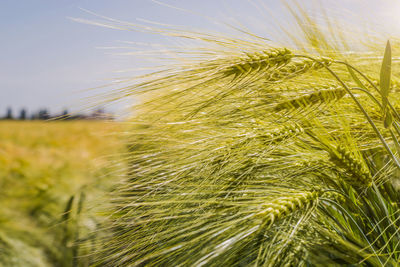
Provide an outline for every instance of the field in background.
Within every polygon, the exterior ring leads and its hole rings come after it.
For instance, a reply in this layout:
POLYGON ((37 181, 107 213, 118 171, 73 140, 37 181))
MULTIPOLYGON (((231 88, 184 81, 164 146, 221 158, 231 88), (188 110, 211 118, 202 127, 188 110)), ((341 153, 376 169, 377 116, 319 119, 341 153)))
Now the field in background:
POLYGON ((116 134, 122 127, 116 122, 87 121, 55 122, 37 122, 0 121, 0 266, 70 266, 74 264, 74 257, 91 253, 78 247, 77 242, 88 238, 101 219, 95 205, 105 200, 107 191, 116 183, 123 166, 118 155, 123 151, 123 146, 116 134))

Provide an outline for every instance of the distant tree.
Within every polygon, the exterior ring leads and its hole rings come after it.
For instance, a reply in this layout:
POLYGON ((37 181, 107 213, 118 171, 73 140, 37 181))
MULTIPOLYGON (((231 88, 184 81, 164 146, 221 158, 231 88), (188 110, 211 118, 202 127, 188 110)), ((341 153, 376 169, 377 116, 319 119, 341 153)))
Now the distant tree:
POLYGON ((27 110, 23 109, 20 111, 20 114, 19 119, 21 120, 25 120, 26 118, 26 114, 27 116, 26 111, 27 110))
POLYGON ((103 108, 99 108, 95 110, 90 117, 92 118, 90 119, 106 119, 107 117, 105 110, 103 108))
POLYGON ((42 109, 41 111, 40 109, 38 116, 40 120, 47 120, 51 117, 50 116, 48 112, 47 109, 42 109))
POLYGON ((13 119, 12 110, 10 106, 7 110, 6 116, 5 119, 13 119))
POLYGON ((67 109, 64 109, 61 116, 62 119, 71 119, 70 115, 69 114, 67 109))

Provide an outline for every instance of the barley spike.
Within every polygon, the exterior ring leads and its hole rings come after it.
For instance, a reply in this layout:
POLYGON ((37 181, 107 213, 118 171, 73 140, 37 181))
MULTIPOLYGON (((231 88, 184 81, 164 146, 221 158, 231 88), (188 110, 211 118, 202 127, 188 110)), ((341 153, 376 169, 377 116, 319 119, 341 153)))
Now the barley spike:
POLYGON ((327 103, 332 101, 341 99, 346 93, 345 89, 337 88, 333 88, 331 89, 325 89, 309 94, 298 97, 291 100, 287 101, 277 104, 274 108, 275 111, 279 111, 289 109, 297 109, 303 107, 311 106, 320 103, 327 103))
POLYGON ((291 63, 274 71, 270 73, 267 73, 266 78, 267 82, 277 82, 300 75, 312 70, 317 70, 322 68, 331 64, 331 60, 324 58, 322 58, 317 61, 306 59, 296 62, 291 63))
POLYGON ((281 197, 273 201, 262 206, 262 210, 256 214, 256 217, 261 217, 263 220, 263 225, 268 228, 274 224, 274 222, 289 215, 290 214, 298 210, 308 207, 316 201, 320 195, 320 191, 312 191, 310 192, 298 193, 291 196, 281 197))
POLYGON ((336 148, 335 152, 331 153, 331 159, 335 164, 341 168, 345 169, 350 175, 342 178, 351 185, 358 187, 369 186, 372 180, 371 174, 368 169, 360 160, 355 158, 347 149, 340 145, 336 148))
POLYGON ((253 53, 248 53, 245 57, 241 58, 235 63, 228 67, 226 71, 224 72, 225 76, 235 75, 235 77, 255 71, 266 70, 272 67, 278 67, 285 64, 289 63, 293 56, 290 50, 285 48, 283 49, 265 50, 265 51, 253 53))

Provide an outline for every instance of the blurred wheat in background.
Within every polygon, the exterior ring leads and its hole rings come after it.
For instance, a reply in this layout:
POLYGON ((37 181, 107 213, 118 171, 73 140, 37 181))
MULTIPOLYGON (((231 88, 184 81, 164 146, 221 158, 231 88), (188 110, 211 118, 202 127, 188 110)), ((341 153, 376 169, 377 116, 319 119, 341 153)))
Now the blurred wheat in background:
MULTIPOLYGON (((119 125, 100 121, 61 121, 53 122, 31 121, 0 121, 0 130, 0 266, 71 266, 78 261, 78 256, 90 254, 90 250, 78 246, 80 241, 89 238, 101 220, 93 206, 105 200, 104 192, 117 182, 118 170, 119 154, 123 153, 123 146, 113 132, 119 132, 119 125)), ((79 260, 80 266, 87 265, 87 260, 79 260)))
MULTIPOLYGON (((271 40, 242 28, 227 25, 236 31, 236 35, 192 30, 159 23, 134 24, 97 15, 94 19, 74 19, 78 21, 117 29, 142 31, 193 41, 196 46, 178 46, 159 51, 161 57, 169 57, 169 63, 154 71, 128 80, 127 85, 109 95, 106 100, 135 99, 121 136, 124 148, 114 150, 125 164, 123 181, 117 184, 115 177, 108 180, 115 185, 101 207, 102 213, 82 209, 86 192, 64 196, 65 209, 56 229, 64 230, 54 261, 70 255, 65 264, 107 266, 398 266, 400 261, 399 203, 400 135, 398 56, 398 39, 379 32, 363 31, 342 26, 322 8, 313 14, 298 2, 287 2, 286 6, 295 25, 290 28, 281 27, 278 40, 271 40), (95 227, 86 229, 81 217, 97 221, 95 227)), ((3 237, 14 247, 12 235, 3 237)), ((41 211, 40 207, 30 205, 31 212, 41 211)), ((8 248, 5 255, 11 258, 14 252, 8 248)), ((157 51, 143 51, 154 56, 157 51)))

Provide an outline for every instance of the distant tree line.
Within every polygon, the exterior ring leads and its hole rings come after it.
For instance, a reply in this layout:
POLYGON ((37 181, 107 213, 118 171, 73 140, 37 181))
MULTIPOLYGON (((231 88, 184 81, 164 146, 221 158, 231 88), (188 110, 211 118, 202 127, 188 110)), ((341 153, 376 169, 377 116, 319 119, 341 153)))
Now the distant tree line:
POLYGON ((0 119, 7 120, 109 120, 114 118, 111 114, 107 113, 101 108, 94 111, 90 114, 71 114, 66 110, 59 114, 50 114, 47 109, 42 109, 29 115, 26 109, 21 109, 17 115, 14 115, 12 108, 8 107, 6 113, 5 117, 0 117, 0 119))

